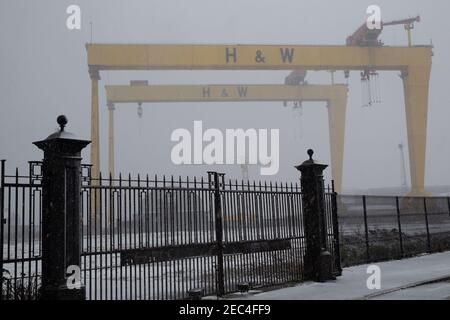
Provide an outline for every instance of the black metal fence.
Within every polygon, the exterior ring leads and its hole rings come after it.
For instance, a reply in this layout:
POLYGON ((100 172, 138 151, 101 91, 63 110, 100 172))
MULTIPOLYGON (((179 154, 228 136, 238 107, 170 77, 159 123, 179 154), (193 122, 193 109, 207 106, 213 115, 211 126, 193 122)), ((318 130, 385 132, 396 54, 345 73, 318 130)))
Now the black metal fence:
POLYGON ((341 259, 343 266, 347 266, 394 259, 400 259, 426 253, 430 253, 450 250, 450 197, 399 197, 365 196, 338 196, 337 199, 340 240, 341 244, 341 259))
POLYGON ((2 272, 2 298, 6 299, 23 300, 35 299, 40 285, 41 256, 42 250, 41 239, 42 232, 41 228, 42 210, 42 192, 39 179, 35 180, 34 170, 39 167, 39 163, 30 162, 30 172, 25 176, 19 175, 18 169, 12 176, 5 175, 5 161, 1 161, 1 178, 0 199, 1 221, 0 236, 2 243, 0 250, 0 265, 2 272))
MULTIPOLYGON (((232 181, 217 173, 210 173, 206 179, 144 177, 90 180, 90 166, 82 166, 82 282, 86 287, 87 298, 92 300, 125 299, 187 299, 189 290, 200 288, 205 295, 222 294, 236 291, 240 283, 254 288, 304 280, 305 233, 303 228, 302 195, 298 184, 256 183, 232 181)), ((335 259, 334 270, 338 274, 341 260, 344 266, 409 257, 420 254, 450 250, 450 198, 350 196, 338 196, 329 189, 325 196, 325 211, 327 247, 335 259)), ((40 162, 30 162, 27 175, 20 175, 17 169, 13 175, 5 175, 5 162, 1 161, 0 197, 1 213, 1 239, 2 299, 37 299, 41 280, 42 236, 42 175, 40 162)))
MULTIPOLYGON (((217 173, 209 173, 207 178, 193 179, 185 178, 129 177, 90 179, 90 166, 82 166, 82 229, 81 281, 85 284, 87 300, 140 299, 183 299, 188 297, 188 291, 199 288, 207 295, 235 292, 240 283, 252 288, 304 280, 303 261, 305 250, 302 207, 302 195, 298 184, 256 183, 232 181, 217 173)), ((5 174, 5 162, 2 162, 1 189, 2 220, 1 237, 2 299, 37 299, 41 280, 42 232, 42 178, 40 162, 30 162, 30 171, 26 176, 5 174)), ((336 258, 335 270, 339 269, 338 246, 335 193, 326 193, 327 248, 336 258)))

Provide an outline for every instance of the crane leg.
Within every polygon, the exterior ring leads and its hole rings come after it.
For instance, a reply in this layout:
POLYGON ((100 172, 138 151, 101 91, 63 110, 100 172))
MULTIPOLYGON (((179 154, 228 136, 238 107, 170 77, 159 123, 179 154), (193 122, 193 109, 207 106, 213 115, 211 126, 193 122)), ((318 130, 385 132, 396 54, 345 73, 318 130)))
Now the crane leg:
POLYGON ((344 157, 345 126, 346 118, 347 93, 344 97, 330 100, 328 107, 330 150, 332 177, 335 183, 335 190, 338 194, 342 192, 343 161, 344 157))
POLYGON ((115 177, 115 165, 114 134, 114 111, 115 109, 114 104, 108 104, 109 118, 109 125, 108 132, 109 130, 108 145, 108 156, 109 154, 108 162, 109 174, 112 179, 116 178, 115 177))
POLYGON ((91 84, 91 146, 90 153, 91 159, 90 159, 92 166, 91 173, 91 177, 95 179, 99 177, 100 168, 99 143, 99 122, 98 87, 98 81, 100 80, 99 71, 94 69, 95 70, 90 70, 91 84))
POLYGON ((427 130, 428 99, 429 89, 429 83, 431 67, 431 61, 429 65, 419 66, 410 66, 407 71, 402 77, 404 86, 406 119, 409 153, 410 172, 411 178, 411 190, 410 195, 415 196, 422 196, 427 195, 424 188, 427 130))
POLYGON ((411 47, 412 45, 412 38, 411 29, 409 28, 407 28, 408 42, 408 46, 411 47))
MULTIPOLYGON (((91 81, 91 141, 90 158, 92 166, 91 171, 91 185, 98 185, 99 181, 97 180, 100 174, 100 170, 99 143, 99 116, 98 93, 98 82, 100 79, 99 71, 96 69, 91 69, 89 70, 91 81)), ((97 212, 99 212, 99 207, 100 205, 98 191, 93 189, 92 188, 90 196, 90 208, 91 206, 90 219, 95 220, 97 217, 97 212)))

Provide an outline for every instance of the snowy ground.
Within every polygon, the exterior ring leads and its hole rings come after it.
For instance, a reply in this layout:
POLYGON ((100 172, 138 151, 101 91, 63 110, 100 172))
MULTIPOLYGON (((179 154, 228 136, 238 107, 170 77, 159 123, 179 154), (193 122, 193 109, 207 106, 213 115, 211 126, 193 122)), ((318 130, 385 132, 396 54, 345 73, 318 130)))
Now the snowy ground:
POLYGON ((379 296, 372 298, 375 300, 450 300, 450 281, 449 280, 445 281, 441 281, 439 282, 426 284, 392 292, 379 296))
POLYGON ((450 252, 432 254, 408 259, 375 264, 381 268, 381 290, 368 290, 366 283, 368 277, 367 270, 368 265, 357 266, 344 269, 343 275, 336 280, 324 283, 316 283, 308 282, 291 287, 265 292, 254 292, 243 295, 237 294, 229 297, 233 299, 278 300, 329 300, 370 299, 368 298, 385 299, 418 299, 447 299, 450 295, 450 283, 445 281, 411 288, 408 287, 439 278, 450 277, 450 252), (377 295, 384 293, 386 295, 377 295))

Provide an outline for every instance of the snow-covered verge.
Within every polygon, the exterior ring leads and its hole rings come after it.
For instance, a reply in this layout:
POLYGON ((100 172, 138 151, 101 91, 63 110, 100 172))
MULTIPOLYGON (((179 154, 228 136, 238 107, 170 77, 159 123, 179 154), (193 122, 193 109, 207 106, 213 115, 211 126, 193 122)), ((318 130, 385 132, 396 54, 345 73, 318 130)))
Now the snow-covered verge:
POLYGON ((370 275, 366 272, 369 265, 362 265, 353 267, 345 268, 341 277, 334 281, 323 283, 306 282, 292 287, 265 292, 242 295, 234 295, 229 297, 233 299, 279 300, 336 300, 365 299, 376 292, 380 292, 428 281, 442 277, 450 276, 450 252, 440 253, 396 261, 385 262, 376 264, 381 270, 381 290, 370 290, 367 286, 367 280, 370 275))

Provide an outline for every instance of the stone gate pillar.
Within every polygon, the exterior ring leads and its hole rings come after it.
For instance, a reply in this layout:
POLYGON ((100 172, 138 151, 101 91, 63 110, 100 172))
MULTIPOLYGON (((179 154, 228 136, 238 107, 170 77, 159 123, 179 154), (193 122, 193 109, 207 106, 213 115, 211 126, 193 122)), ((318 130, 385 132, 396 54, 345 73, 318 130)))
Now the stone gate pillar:
POLYGON ((309 159, 305 161, 300 165, 295 167, 301 172, 301 184, 303 215, 304 231, 306 250, 304 261, 304 265, 305 275, 307 279, 321 282, 334 279, 332 263, 332 257, 326 246, 326 239, 327 235, 325 215, 325 194, 323 178, 323 170, 329 166, 317 163, 312 157, 314 153, 312 149, 308 150, 309 159))
POLYGON ((81 259, 81 217, 80 210, 81 182, 81 150, 91 142, 77 139, 74 135, 64 130, 67 120, 65 116, 59 116, 57 121, 61 129, 44 140, 33 143, 40 149, 44 151, 42 188, 43 192, 42 233, 42 276, 41 299, 50 300, 66 300, 85 299, 85 290, 81 283, 80 275, 81 259))

